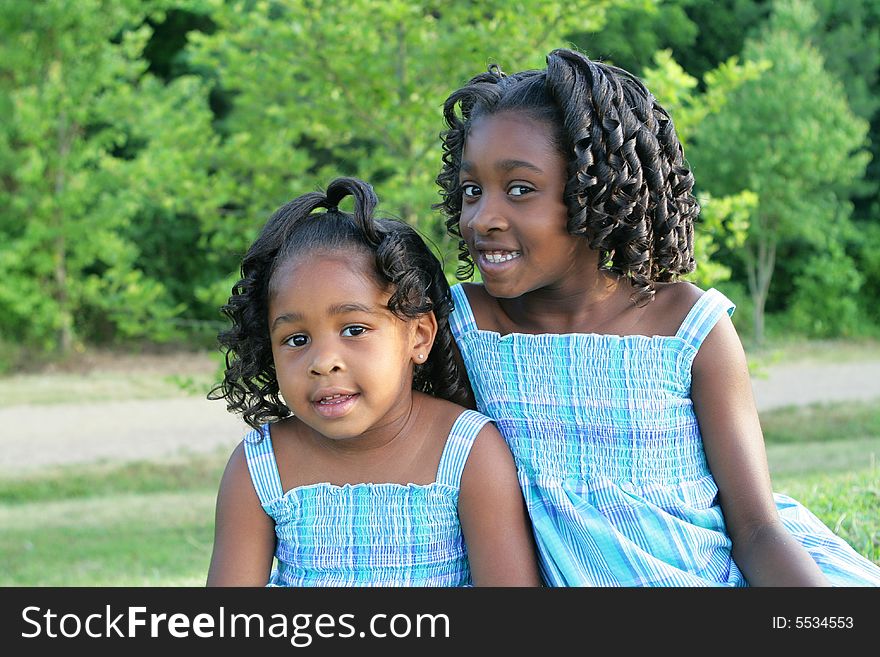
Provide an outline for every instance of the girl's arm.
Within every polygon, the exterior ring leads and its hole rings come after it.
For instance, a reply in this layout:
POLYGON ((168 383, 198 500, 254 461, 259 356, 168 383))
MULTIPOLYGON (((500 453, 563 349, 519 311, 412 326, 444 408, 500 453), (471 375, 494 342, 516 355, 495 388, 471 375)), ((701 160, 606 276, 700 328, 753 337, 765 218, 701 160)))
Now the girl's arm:
POLYGON ((755 404, 744 351, 730 318, 725 313, 705 339, 693 363, 692 397, 701 432, 710 469, 718 485, 721 506, 733 545, 732 556, 751 586, 829 586, 829 582, 809 554, 782 525, 775 505, 761 427, 755 404))
POLYGON ((459 499, 459 514, 469 557, 474 586, 541 586, 534 541, 528 516, 518 481, 513 458, 503 438, 493 424, 485 424, 472 447, 462 475, 459 499))
POLYGON ((224 471, 217 498, 213 552, 207 579, 207 586, 265 586, 269 579, 275 547, 274 523, 262 508, 252 482, 247 466, 243 443, 239 443, 233 452, 224 471))

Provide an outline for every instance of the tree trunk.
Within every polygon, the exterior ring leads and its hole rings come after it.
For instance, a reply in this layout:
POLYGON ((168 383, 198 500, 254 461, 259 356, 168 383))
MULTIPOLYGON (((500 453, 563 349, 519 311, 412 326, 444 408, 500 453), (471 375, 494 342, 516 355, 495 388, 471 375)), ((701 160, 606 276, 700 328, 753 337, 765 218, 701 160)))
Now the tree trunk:
POLYGON ((62 354, 67 354, 72 350, 75 339, 72 313, 68 291, 68 280, 64 209, 61 198, 66 186, 66 164, 72 145, 74 131, 67 121, 66 113, 62 112, 58 122, 58 163, 55 170, 54 191, 56 203, 55 229, 56 233, 53 246, 55 297, 58 304, 60 318, 59 345, 62 354))
POLYGON ((749 291, 754 305, 753 315, 754 340, 757 346, 762 346, 764 339, 765 317, 765 307, 775 266, 776 244, 775 240, 759 237, 756 242, 748 244, 745 248, 749 291))

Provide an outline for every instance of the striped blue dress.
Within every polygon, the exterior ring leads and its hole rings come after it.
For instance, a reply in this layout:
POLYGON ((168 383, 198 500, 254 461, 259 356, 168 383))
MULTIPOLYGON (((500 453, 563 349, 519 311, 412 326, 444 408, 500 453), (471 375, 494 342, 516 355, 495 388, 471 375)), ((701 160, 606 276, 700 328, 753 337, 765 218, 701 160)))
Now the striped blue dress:
POLYGON ((474 440, 489 418, 467 409, 454 422, 440 460, 436 481, 426 485, 387 483, 365 483, 338 485, 319 483, 283 491, 268 424, 246 435, 244 445, 249 472, 262 507, 275 523, 276 540, 275 563, 267 586, 326 587, 382 586, 391 587, 451 587, 471 585, 470 569, 458 514, 458 500, 461 475, 474 440))
MULTIPOLYGON (((512 450, 535 534, 543 577, 550 586, 743 586, 748 585, 731 556, 731 543, 719 503, 717 486, 708 466, 690 395, 691 365, 702 342, 723 313, 733 313, 734 305, 721 293, 711 288, 700 297, 674 336, 624 336, 589 334, 502 334, 478 329, 462 285, 453 286, 455 309, 449 320, 469 375, 478 409, 493 419, 512 450)), ((880 568, 854 551, 807 509, 789 497, 776 494, 776 504, 785 527, 803 544, 835 586, 880 585, 880 568)))

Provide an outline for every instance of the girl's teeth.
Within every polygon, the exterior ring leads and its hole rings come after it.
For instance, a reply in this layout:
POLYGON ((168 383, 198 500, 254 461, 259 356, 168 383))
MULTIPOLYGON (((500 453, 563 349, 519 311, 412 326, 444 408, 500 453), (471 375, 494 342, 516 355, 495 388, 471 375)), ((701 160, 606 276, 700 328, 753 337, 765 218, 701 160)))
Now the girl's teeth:
POLYGON ((352 395, 347 395, 335 394, 335 395, 323 397, 320 401, 320 403, 329 403, 344 397, 344 398, 348 398, 352 395))
POLYGON ((500 263, 508 261, 520 256, 522 254, 516 250, 512 252, 484 252, 484 256, 487 261, 491 263, 500 263))

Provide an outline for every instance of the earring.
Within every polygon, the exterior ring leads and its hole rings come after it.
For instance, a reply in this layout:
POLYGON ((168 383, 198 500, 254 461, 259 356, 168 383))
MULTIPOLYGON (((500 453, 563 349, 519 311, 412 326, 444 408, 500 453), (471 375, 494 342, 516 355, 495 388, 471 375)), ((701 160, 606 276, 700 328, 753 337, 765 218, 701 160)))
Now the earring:
POLYGON ((420 360, 424 358, 424 355, 422 354, 418 354, 418 359, 420 360))

